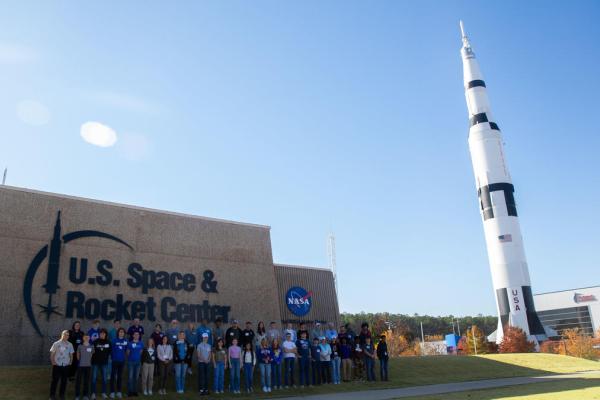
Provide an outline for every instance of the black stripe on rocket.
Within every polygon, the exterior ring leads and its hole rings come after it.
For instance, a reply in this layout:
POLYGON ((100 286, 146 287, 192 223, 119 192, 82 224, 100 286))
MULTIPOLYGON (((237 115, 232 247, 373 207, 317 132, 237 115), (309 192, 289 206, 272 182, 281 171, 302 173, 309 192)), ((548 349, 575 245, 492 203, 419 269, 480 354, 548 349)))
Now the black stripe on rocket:
POLYGON ((500 130, 497 124, 494 122, 489 121, 486 113, 481 113, 473 115, 470 119, 470 126, 472 127, 475 125, 482 123, 489 123, 490 128, 494 130, 500 130))
MULTIPOLYGON (((531 335, 544 335, 545 331, 535 309, 531 287, 529 286, 522 286, 521 289, 524 302, 524 305, 527 317, 529 330, 531 335)), ((500 318, 503 329, 508 325, 509 319, 509 315, 511 311, 509 300, 509 295, 518 299, 518 293, 507 293, 511 289, 506 288, 496 289, 497 299, 498 303, 500 318)), ((524 306, 517 303, 516 302, 514 307, 519 308, 524 306)))
POLYGON ((480 187, 478 190, 478 196, 480 201, 480 205, 483 215, 484 221, 488 219, 494 218, 494 214, 491 199, 491 192, 498 191, 503 191, 508 215, 511 216, 517 217, 516 205, 513 193, 514 193, 514 186, 509 183, 495 183, 480 187))

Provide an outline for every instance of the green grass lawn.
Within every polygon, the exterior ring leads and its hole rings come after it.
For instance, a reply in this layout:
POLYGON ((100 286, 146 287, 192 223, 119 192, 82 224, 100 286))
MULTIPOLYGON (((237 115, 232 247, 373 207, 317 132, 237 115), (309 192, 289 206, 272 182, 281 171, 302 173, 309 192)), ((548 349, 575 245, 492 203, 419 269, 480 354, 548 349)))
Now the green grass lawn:
MULTIPOLYGON (((329 393, 400 387, 507 377, 543 375, 557 373, 565 373, 594 370, 600 371, 600 363, 571 357, 547 354, 509 354, 505 355, 468 356, 442 356, 397 358, 390 360, 390 382, 355 382, 301 389, 275 391, 268 395, 261 392, 258 386, 259 376, 255 372, 255 394, 238 396, 220 395, 220 398, 259 398, 311 394, 329 393)), ((44 398, 48 395, 50 376, 50 367, 0 367, 0 391, 3 399, 27 399, 44 398)), ((173 394, 174 378, 170 377, 170 396, 159 396, 166 399, 188 399, 197 398, 196 375, 188 376, 186 383, 187 390, 185 396, 173 394)), ((73 398, 74 384, 68 383, 68 398, 73 398)))

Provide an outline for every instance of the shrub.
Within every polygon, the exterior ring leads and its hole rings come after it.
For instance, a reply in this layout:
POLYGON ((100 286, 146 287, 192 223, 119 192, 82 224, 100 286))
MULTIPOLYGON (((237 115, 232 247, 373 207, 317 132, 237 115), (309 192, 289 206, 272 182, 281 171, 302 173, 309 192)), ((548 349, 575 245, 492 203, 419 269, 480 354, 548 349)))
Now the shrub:
POLYGON ((499 353, 527 353, 534 352, 536 347, 535 342, 527 340, 527 336, 523 330, 517 327, 508 326, 504 330, 504 336, 499 346, 499 353))
POLYGON ((580 333, 579 329, 571 329, 563 331, 563 334, 567 355, 581 358, 595 360, 598 356, 598 355, 593 343, 594 339, 590 336, 580 333))

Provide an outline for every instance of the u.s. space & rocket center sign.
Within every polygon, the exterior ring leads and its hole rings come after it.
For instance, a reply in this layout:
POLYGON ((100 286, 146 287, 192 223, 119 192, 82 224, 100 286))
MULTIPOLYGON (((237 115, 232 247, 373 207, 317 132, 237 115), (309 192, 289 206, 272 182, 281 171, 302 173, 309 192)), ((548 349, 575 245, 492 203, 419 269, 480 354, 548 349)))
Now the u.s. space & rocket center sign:
POLYGON ((61 248, 78 239, 94 237, 114 242, 134 252, 133 247, 123 240, 109 233, 93 230, 82 230, 71 232, 61 236, 61 214, 59 210, 54 229, 54 234, 50 244, 42 247, 33 258, 27 270, 23 288, 23 300, 29 320, 37 333, 42 335, 39 325, 39 317, 49 321, 54 314, 69 319, 131 320, 137 318, 147 321, 169 321, 176 319, 182 322, 198 322, 204 319, 211 321, 220 318, 227 323, 231 306, 209 304, 208 299, 197 303, 178 303, 174 296, 160 296, 161 291, 218 293, 215 273, 209 269, 203 270, 201 278, 190 272, 170 272, 147 267, 137 262, 131 262, 126 266, 116 265, 111 259, 104 257, 96 260, 85 257, 70 257, 68 261, 68 283, 59 282, 61 264, 61 248), (87 296, 81 286, 94 286, 119 288, 124 287, 123 293, 118 293, 113 297, 99 298, 87 296), (69 287, 64 298, 64 304, 57 303, 55 295, 62 285, 69 287), (33 281, 36 275, 45 273, 43 266, 47 266, 44 284, 40 287, 34 287, 33 281), (47 300, 43 303, 36 303, 32 301, 34 291, 42 291, 47 300), (157 297, 148 295, 152 291, 157 297))

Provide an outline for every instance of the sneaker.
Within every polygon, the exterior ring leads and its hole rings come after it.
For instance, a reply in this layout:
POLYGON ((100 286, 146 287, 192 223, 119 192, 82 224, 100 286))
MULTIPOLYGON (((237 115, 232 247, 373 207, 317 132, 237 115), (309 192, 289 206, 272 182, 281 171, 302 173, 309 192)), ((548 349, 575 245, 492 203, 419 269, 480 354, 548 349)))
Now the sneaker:
POLYGON ((121 398, 123 397, 121 392, 117 392, 116 395, 116 397, 120 399, 121 398))
POLYGON ((147 396, 148 394, 147 390, 144 390, 143 393, 144 396, 147 396))
POLYGON ((113 392, 111 392, 109 396, 109 398, 114 399, 115 397, 115 393, 113 392))
POLYGON ((107 399, 108 397, 106 393, 102 393, 102 397, 103 399, 107 399))
POLYGON ((75 400, 79 400, 81 399, 77 396, 76 398, 75 396, 75 400))
POLYGON ((289 389, 289 386, 285 385, 284 388, 285 389, 289 389))
POLYGON ((267 388, 269 393, 273 390, 271 389, 273 388, 269 387, 267 388))
POLYGON ((149 390, 148 393, 148 395, 153 395, 153 394, 152 390, 149 390))
POLYGON ((95 400, 96 398, 96 394, 94 393, 92 393, 90 398, 92 399, 90 400, 95 400))

